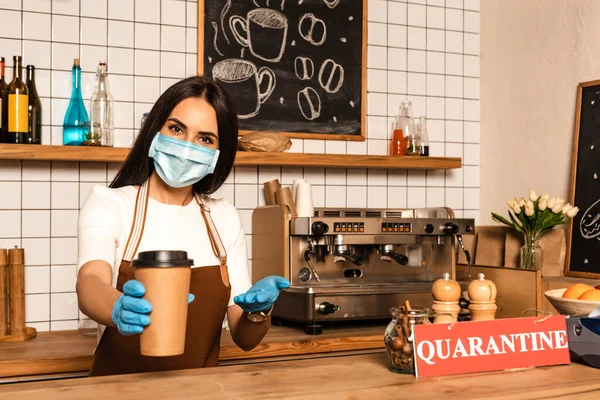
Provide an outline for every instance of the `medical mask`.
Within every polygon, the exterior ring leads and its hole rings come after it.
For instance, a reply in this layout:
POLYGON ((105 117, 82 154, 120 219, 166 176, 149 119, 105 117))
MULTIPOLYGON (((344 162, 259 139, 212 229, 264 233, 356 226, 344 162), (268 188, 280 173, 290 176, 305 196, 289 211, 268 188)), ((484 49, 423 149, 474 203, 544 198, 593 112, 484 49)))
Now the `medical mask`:
POLYGON ((153 158, 156 171, 163 181, 168 185, 175 188, 179 188, 192 185, 200 181, 209 174, 213 173, 219 157, 220 151, 203 146, 194 144, 181 140, 172 138, 158 133, 155 137, 151 145, 149 153, 149 157, 153 158))

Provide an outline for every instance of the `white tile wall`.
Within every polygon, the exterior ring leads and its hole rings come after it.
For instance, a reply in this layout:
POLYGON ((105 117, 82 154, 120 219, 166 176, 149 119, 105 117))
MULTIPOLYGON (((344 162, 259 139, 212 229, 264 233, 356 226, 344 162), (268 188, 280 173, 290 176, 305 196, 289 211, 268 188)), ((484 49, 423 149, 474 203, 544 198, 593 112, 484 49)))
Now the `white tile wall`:
MULTIPOLYGON (((238 209, 250 244, 252 208, 264 204, 261 183, 276 178, 287 184, 302 176, 313 184, 315 207, 405 207, 450 206, 458 216, 477 217, 479 205, 479 74, 480 0, 368 0, 367 141, 348 142, 294 139, 291 151, 309 153, 388 154, 391 120, 403 99, 412 99, 414 113, 427 115, 432 155, 463 157, 464 167, 456 170, 423 172, 395 170, 253 167, 238 167, 217 194, 231 200, 238 209)), ((43 144, 61 144, 63 119, 71 89, 70 74, 73 58, 81 58, 83 93, 87 103, 92 92, 97 61, 108 59, 111 89, 116 101, 115 120, 119 146, 130 146, 141 117, 169 85, 196 72, 197 4, 192 0, 0 0, 0 56, 7 58, 7 76, 12 78, 12 55, 23 55, 25 64, 36 64, 38 89, 44 108, 43 144)), ((76 229, 78 211, 94 184, 108 184, 119 168, 119 164, 15 161, 0 161, 0 247, 23 246, 26 250, 26 308, 28 324, 42 330, 76 329, 78 316, 75 291, 76 229)))

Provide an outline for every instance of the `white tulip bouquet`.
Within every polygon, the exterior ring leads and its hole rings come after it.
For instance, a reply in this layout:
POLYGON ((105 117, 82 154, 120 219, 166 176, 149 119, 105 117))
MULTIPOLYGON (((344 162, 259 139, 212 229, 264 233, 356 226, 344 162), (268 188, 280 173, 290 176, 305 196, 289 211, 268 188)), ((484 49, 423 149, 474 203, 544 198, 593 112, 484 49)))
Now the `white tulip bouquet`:
POLYGON ((507 201, 510 221, 503 217, 495 213, 491 213, 494 221, 507 225, 513 228, 518 232, 524 235, 525 241, 525 245, 521 251, 521 267, 530 269, 541 268, 541 249, 536 250, 536 242, 543 235, 554 228, 555 226, 565 224, 568 218, 572 218, 578 213, 579 209, 565 202, 565 200, 559 197, 549 198, 548 194, 538 196, 535 190, 531 189, 528 200, 521 198, 507 201))

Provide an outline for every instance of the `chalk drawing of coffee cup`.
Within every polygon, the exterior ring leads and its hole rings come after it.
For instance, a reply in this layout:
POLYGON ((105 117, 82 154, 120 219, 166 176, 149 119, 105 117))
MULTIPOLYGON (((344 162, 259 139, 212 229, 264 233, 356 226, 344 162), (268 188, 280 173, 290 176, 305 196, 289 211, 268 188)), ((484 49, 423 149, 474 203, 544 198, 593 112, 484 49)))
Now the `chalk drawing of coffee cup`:
POLYGON ((588 208, 582 216, 580 223, 580 231, 583 238, 588 239, 592 239, 596 237, 600 239, 600 198, 588 208))
POLYGON ((220 83, 231 96, 235 104, 238 114, 238 118, 245 119, 253 117, 259 113, 261 105, 267 100, 274 90, 276 83, 276 77, 273 71, 267 67, 257 68, 255 64, 249 61, 240 59, 228 59, 219 62, 213 67, 212 72, 213 78, 220 83), (269 78, 265 91, 260 91, 265 78, 269 78), (252 101, 236 102, 236 98, 242 97, 246 99, 251 97, 252 101))
POLYGON ((241 45, 250 49, 251 54, 262 60, 270 62, 279 62, 284 54, 288 28, 288 20, 283 14, 273 9, 261 8, 256 8, 247 13, 247 19, 237 15, 232 16, 229 21, 230 27, 237 42, 241 45))

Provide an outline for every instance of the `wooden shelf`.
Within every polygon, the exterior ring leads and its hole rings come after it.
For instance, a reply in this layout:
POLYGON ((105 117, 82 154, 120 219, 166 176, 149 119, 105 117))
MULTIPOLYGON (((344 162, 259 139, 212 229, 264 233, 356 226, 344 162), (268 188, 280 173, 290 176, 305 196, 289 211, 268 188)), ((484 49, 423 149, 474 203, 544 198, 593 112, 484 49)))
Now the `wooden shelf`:
MULTIPOLYGON (((362 168, 389 169, 418 169, 422 170, 437 169, 452 169, 462 167, 461 158, 427 157, 404 157, 386 156, 288 153, 238 152, 235 164, 247 166, 288 166, 311 167, 362 168)), ((130 149, 126 148, 117 148, 74 146, 26 145, 16 145, 2 144, 0 148, 0 159, 30 160, 71 161, 102 162, 120 162, 124 161, 130 149)))

